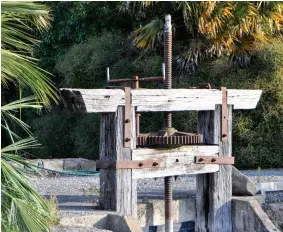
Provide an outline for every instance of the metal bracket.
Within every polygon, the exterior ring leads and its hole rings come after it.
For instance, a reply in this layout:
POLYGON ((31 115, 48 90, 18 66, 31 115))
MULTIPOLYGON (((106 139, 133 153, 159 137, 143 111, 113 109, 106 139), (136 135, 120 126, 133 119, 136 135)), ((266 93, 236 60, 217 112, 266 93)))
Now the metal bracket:
POLYGON ((135 169, 154 168, 160 168, 161 166, 161 162, 158 160, 140 160, 132 161, 134 160, 125 161, 121 161, 103 160, 99 160, 96 165, 97 169, 135 169))
POLYGON ((229 165, 233 165, 235 161, 235 157, 219 156, 196 156, 195 159, 195 163, 198 164, 220 164, 229 165))
POLYGON ((228 118, 227 113, 227 88, 225 87, 221 87, 222 95, 222 131, 221 129, 222 135, 221 137, 222 141, 228 140, 227 139, 227 126, 228 128, 227 123, 227 116, 228 118))
POLYGON ((124 88, 125 94, 125 101, 124 118, 124 147, 126 148, 130 147, 131 129, 131 89, 130 87, 126 87, 124 88))

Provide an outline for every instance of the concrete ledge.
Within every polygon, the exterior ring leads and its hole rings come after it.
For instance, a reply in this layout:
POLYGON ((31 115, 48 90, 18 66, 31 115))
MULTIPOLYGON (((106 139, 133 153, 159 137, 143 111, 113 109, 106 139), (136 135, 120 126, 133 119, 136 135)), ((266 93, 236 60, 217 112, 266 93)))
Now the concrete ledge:
POLYGON ((67 227, 75 227, 94 228, 113 231, 114 232, 142 232, 142 230, 135 216, 124 216, 118 213, 107 211, 95 211, 95 213, 91 215, 68 217, 62 218, 60 221, 60 226, 67 227))
POLYGON ((67 170, 91 170, 95 171, 96 169, 96 161, 92 160, 85 159, 81 158, 68 158, 64 159, 38 159, 28 160, 31 164, 36 165, 36 166, 45 168, 58 171, 67 170))
POLYGON ((281 232, 275 226, 264 211, 263 210, 257 200, 253 197, 233 197, 232 202, 232 210, 233 220, 232 218, 233 226, 233 232, 281 232))
MULTIPOLYGON (((164 204, 164 200, 154 200, 148 199, 146 200, 139 200, 138 203, 138 218, 139 224, 141 227, 161 225, 164 225, 165 220, 165 216, 164 211, 165 213, 164 204)), ((189 221, 194 221, 196 216, 195 203, 195 198, 185 198, 183 199, 173 200, 173 222, 175 223, 179 223, 189 221)))

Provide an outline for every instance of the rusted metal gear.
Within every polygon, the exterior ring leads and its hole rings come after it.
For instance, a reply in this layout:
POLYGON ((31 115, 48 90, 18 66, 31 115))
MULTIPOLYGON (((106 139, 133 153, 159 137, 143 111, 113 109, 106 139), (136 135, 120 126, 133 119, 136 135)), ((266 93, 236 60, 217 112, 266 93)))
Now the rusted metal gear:
POLYGON ((184 136, 184 135, 161 136, 156 135, 148 134, 149 135, 141 136, 143 135, 137 136, 136 145, 139 146, 159 145, 184 145, 201 144, 202 142, 202 135, 200 134, 193 134, 184 136))

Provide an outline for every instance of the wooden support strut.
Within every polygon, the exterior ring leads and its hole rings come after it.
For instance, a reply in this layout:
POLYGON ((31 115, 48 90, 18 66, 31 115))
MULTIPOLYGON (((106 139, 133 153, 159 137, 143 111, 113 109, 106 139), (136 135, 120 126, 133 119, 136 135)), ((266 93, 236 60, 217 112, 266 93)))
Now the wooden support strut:
POLYGON ((195 163, 200 164, 216 164, 229 165, 233 165, 235 160, 235 157, 221 156, 223 157, 207 156, 196 156, 196 158, 195 163))
MULTIPOLYGON (((164 168, 164 163, 160 160, 137 160, 123 161, 103 160, 99 160, 96 164, 97 169, 138 169, 159 168, 164 168)), ((234 164, 234 157, 228 157, 208 156, 195 156, 195 163, 198 164, 218 164, 229 165, 234 164)), ((176 163, 180 159, 175 159, 177 160, 176 163)))
POLYGON ((227 139, 227 88, 225 87, 221 87, 222 95, 222 141, 228 140, 227 139))
POLYGON ((130 144, 131 130, 131 125, 130 121, 131 117, 131 89, 130 87, 126 87, 124 88, 125 94, 125 109, 124 114, 125 112, 124 123, 124 146, 125 148, 129 148, 130 144))
POLYGON ((160 160, 149 160, 123 161, 119 161, 103 160, 99 160, 96 165, 97 169, 135 169, 154 168, 158 168, 162 167, 162 162, 161 164, 160 160))

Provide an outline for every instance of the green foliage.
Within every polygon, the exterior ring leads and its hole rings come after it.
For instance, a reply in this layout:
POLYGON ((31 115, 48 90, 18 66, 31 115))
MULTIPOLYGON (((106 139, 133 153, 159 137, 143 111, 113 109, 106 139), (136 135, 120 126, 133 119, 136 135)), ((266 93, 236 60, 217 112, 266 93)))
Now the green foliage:
POLYGON ((41 33, 42 42, 37 52, 41 59, 41 66, 56 75, 55 83, 61 84, 61 80, 55 69, 55 64, 58 60, 60 56, 64 54, 72 45, 81 43, 90 37, 95 36, 106 30, 120 29, 125 32, 132 30, 132 22, 131 18, 128 14, 119 12, 117 9, 118 2, 110 2, 100 1, 94 2, 47 2, 46 4, 52 8, 53 18, 52 28, 48 31, 41 33))
POLYGON ((283 65, 283 42, 279 40, 275 40, 272 44, 257 44, 257 48, 248 68, 240 69, 232 64, 223 59, 207 62, 194 74, 174 78, 175 86, 194 86, 200 83, 210 82, 215 89, 221 86, 234 89, 262 89, 263 93, 256 109, 247 111, 235 111, 233 116, 233 150, 232 154, 236 157, 236 164, 238 168, 255 168, 260 167, 262 168, 283 167, 283 153, 282 149, 283 143, 283 65))
POLYGON ((195 67, 198 63, 206 58, 223 54, 229 55, 236 62, 243 67, 248 66, 250 59, 250 54, 255 47, 255 41, 267 41, 271 35, 280 37, 282 29, 283 18, 282 11, 282 2, 257 2, 245 1, 247 2, 236 1, 232 2, 202 1, 197 2, 191 1, 154 2, 150 1, 145 3, 127 2, 120 3, 122 10, 131 13, 142 21, 142 26, 133 31, 132 37, 137 47, 149 50, 154 50, 161 44, 162 40, 164 15, 170 13, 172 16, 172 22, 174 39, 174 43, 179 43, 181 49, 177 51, 177 60, 178 68, 182 71, 195 71, 195 67))
POLYGON ((51 100, 56 102, 58 98, 55 88, 52 82, 48 79, 47 72, 38 67, 36 63, 37 60, 31 55, 34 45, 40 43, 29 31, 35 27, 41 30, 49 28, 49 10, 45 5, 34 3, 2 2, 1 17, 2 22, 1 25, 2 30, 1 33, 2 38, 1 43, 1 56, 2 60, 1 73, 2 74, 1 83, 5 88, 12 82, 20 86, 20 88, 26 87, 32 90, 39 102, 50 108, 51 100))
POLYGON ((115 62, 119 61, 123 68, 127 70, 130 64, 128 59, 130 43, 125 37, 118 33, 113 32, 113 33, 108 32, 101 35, 89 39, 85 42, 71 47, 59 60, 56 64, 56 68, 60 75, 64 76, 63 85, 64 87, 83 88, 91 88, 105 85, 106 75, 106 67, 114 67, 110 69, 111 76, 122 75, 125 73, 121 73, 122 69, 117 70, 118 67, 113 66, 115 62))
POLYGON ((19 95, 20 99, 11 102, 11 98, 2 105, 1 110, 1 128, 9 138, 9 144, 1 148, 1 226, 4 231, 22 231, 26 232, 49 231, 48 222, 53 220, 49 207, 41 197, 32 187, 28 181, 27 177, 20 167, 26 166, 31 167, 21 156, 24 151, 37 147, 39 145, 31 134, 29 126, 21 118, 22 109, 41 109, 43 106, 50 107, 52 101, 57 101, 58 97, 56 90, 52 83, 48 78, 46 72, 37 66, 36 59, 32 56, 33 46, 39 43, 31 32, 33 28, 39 30, 48 28, 49 22, 49 9, 44 5, 36 3, 10 2, 5 2, 1 4, 1 25, 2 29, 1 54, 2 61, 1 72, 2 76, 1 83, 2 87, 6 90, 11 86, 19 88, 19 95), (36 96, 26 97, 22 98, 22 92, 23 88, 27 88, 36 96), (12 128, 17 126, 22 130, 27 138, 22 139, 12 128))
POLYGON ((43 145, 42 148, 33 152, 34 156, 38 158, 60 158, 81 157, 91 159, 98 159, 99 141, 99 114, 73 114, 68 112, 64 109, 58 107, 52 109, 51 113, 45 114, 35 119, 31 123, 35 136, 37 136, 39 142, 43 145))

